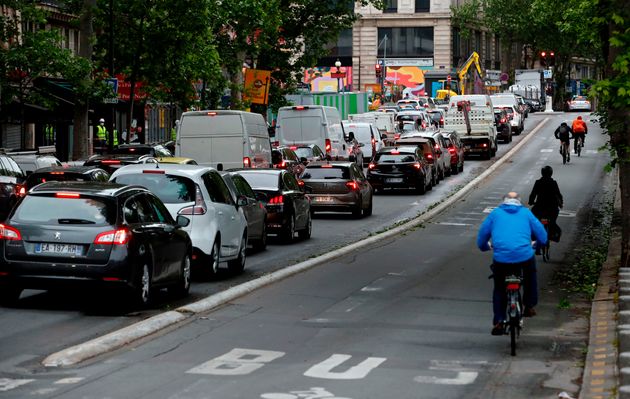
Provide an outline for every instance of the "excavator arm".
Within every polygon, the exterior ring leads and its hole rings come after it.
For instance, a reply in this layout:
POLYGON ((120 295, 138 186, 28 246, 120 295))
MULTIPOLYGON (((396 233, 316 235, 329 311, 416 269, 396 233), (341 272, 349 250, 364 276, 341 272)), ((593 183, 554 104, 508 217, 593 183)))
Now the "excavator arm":
POLYGON ((466 76, 470 67, 474 65, 481 78, 482 72, 479 62, 479 55, 477 52, 473 52, 467 60, 462 66, 458 72, 458 75, 461 87, 461 95, 465 94, 466 82, 466 76))

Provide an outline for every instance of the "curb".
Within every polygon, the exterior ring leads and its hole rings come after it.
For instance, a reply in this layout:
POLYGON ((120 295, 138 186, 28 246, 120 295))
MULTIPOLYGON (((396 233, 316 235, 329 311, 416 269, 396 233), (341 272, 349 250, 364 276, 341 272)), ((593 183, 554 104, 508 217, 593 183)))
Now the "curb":
MULTIPOLYGON (((630 295, 619 296, 618 283, 625 281, 624 291, 630 289, 630 270, 624 271, 618 267, 621 249, 621 233, 615 231, 614 223, 608 248, 607 257, 602 267, 591 309, 588 351, 586 356, 581 389, 578 399, 606 399, 618 397, 619 375, 618 365, 622 367, 621 374, 623 383, 625 367, 625 383, 630 384, 630 324, 625 324, 618 325, 618 323, 630 323, 630 295), (618 315, 626 318, 618 320, 618 315)), ((621 211, 621 199, 618 184, 618 169, 614 180, 617 184, 614 205, 615 211, 621 211)), ((621 394, 619 398, 630 399, 630 385, 621 388, 620 392, 626 389, 627 394, 621 394)))
POLYGON ((152 334, 164 328, 180 322, 199 313, 206 312, 226 303, 260 288, 329 261, 356 250, 402 233, 418 226, 437 215, 474 189, 487 177, 506 162, 524 146, 545 124, 550 119, 547 117, 538 123, 536 127, 509 151, 460 190, 438 203, 433 207, 411 220, 391 229, 316 257, 276 271, 269 274, 231 288, 198 301, 150 318, 81 344, 70 347, 50 355, 43 360, 42 364, 46 367, 70 366, 113 350, 118 349, 134 341, 152 334))

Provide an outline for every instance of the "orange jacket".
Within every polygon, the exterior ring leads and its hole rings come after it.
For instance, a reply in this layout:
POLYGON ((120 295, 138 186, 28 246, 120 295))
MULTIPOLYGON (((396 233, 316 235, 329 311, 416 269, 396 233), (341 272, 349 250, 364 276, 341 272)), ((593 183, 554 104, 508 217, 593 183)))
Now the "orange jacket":
POLYGON ((572 131, 575 133, 587 133, 587 129, 586 125, 584 121, 580 119, 575 119, 572 124, 572 131))

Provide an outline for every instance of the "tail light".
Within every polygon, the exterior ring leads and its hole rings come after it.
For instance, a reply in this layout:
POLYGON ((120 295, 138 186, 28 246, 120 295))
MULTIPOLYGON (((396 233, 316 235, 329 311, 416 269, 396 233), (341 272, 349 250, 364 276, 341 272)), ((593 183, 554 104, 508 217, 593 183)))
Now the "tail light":
POLYGON ((295 151, 298 147, 296 146, 291 146, 289 147, 290 149, 295 151))
POLYGON ((520 286, 518 283, 510 283, 508 284, 507 285, 507 289, 510 290, 518 290, 520 286))
POLYGON ((22 240, 21 233, 16 229, 12 227, 2 224, 0 224, 0 240, 13 240, 17 241, 22 240))
POLYGON ((370 162, 368 166, 368 169, 372 170, 373 169, 376 167, 376 164, 372 162, 370 162))
POLYGON ((16 184, 16 194, 21 197, 25 196, 26 194, 26 188, 24 185, 20 184, 16 184))
POLYGON ((185 207, 180 210, 177 214, 184 215, 203 215, 207 212, 207 208, 202 194, 200 189, 198 185, 196 185, 195 196, 195 204, 192 206, 185 207))
POLYGON ((441 117, 440 120, 440 125, 442 125, 443 127, 444 123, 444 117, 441 117))
POLYGON ((486 143, 482 143, 482 147, 485 148, 489 145, 486 143))
POLYGON ((456 149, 452 147, 450 147, 449 146, 448 151, 451 155, 455 155, 456 153, 456 149))
POLYGON ((360 190, 359 189, 359 186, 357 182, 353 181, 349 181, 344 184, 351 190, 356 191, 360 190))
POLYGON ((304 181, 300 179, 299 181, 298 179, 298 184, 300 187, 304 187, 305 186, 305 182, 304 181))
POLYGON ((243 157, 243 165, 246 169, 247 168, 251 167, 251 159, 248 157, 243 157))
POLYGON ((285 168, 286 166, 286 162, 287 161, 283 160, 282 161, 279 165, 278 167, 281 168, 285 168))
POLYGON ((429 163, 433 163, 434 159, 433 160, 433 155, 431 153, 427 153, 426 155, 425 153, 425 156, 429 162, 429 163))
POLYGON ((101 163, 107 165, 117 165, 121 164, 121 161, 119 160, 102 160, 101 163))
POLYGON ((273 143, 272 141, 272 146, 275 147, 279 147, 280 144, 279 141, 274 141, 273 143))
POLYGON ((80 198, 80 194, 79 193, 67 192, 57 192, 56 194, 55 192, 55 197, 60 198, 74 198, 72 199, 80 198))
POLYGON ((399 133, 395 133, 394 135, 394 139, 397 140, 400 138, 401 134, 399 133))
POLYGON ((422 166, 421 165, 419 162, 415 162, 413 165, 414 168, 420 170, 422 166))
POLYGON ((273 197, 268 201, 268 205, 282 205, 284 202, 284 197, 281 195, 273 197))
POLYGON ((125 245, 130 241, 131 237, 131 233, 126 227, 121 229, 114 230, 103 232, 98 234, 94 240, 93 244, 106 245, 125 245))
POLYGON ((165 174, 165 170, 157 169, 149 169, 147 170, 143 170, 143 173, 146 174, 165 174))
POLYGON ((376 144, 376 139, 372 138, 371 140, 372 146, 375 146, 376 144))
POLYGON ((326 153, 330 153, 332 148, 330 139, 325 139, 325 151, 326 153))

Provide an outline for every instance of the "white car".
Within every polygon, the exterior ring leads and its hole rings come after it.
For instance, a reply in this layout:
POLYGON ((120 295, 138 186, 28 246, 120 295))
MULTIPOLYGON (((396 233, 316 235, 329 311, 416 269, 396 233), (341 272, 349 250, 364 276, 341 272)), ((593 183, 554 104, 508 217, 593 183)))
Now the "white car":
POLYGON ((591 111, 591 104, 589 100, 584 96, 574 95, 567 103, 567 111, 591 111))
POLYGON ((383 147, 383 143, 380 132, 372 123, 364 122, 356 122, 342 121, 345 133, 353 132, 356 139, 361 145, 361 149, 364 157, 364 162, 370 162, 375 154, 383 147))
POLYGON ((239 273, 244 269, 246 257, 247 239, 247 221, 242 208, 248 199, 238 197, 235 203, 228 187, 219 173, 214 168, 198 165, 153 164, 149 165, 129 165, 115 171, 109 181, 127 185, 140 185, 152 191, 166 206, 174 219, 183 214, 191 222, 183 228, 190 236, 193 246, 193 261, 204 274, 213 275, 217 273, 221 262, 227 261, 227 266, 230 272, 239 273))

